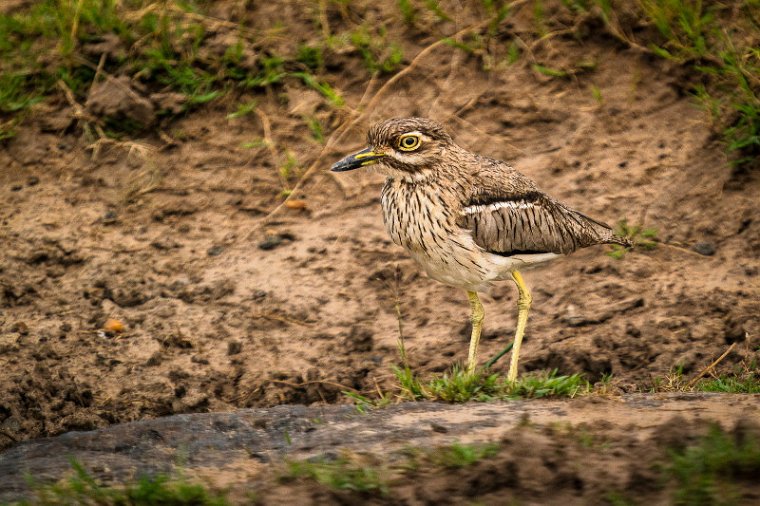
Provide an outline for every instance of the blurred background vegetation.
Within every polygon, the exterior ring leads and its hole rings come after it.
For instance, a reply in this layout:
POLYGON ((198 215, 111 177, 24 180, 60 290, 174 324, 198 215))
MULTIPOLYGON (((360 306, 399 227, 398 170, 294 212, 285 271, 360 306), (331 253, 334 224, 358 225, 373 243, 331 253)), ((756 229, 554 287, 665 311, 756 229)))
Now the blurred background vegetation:
MULTIPOLYGON (((247 16, 219 16, 220 5, 232 5, 238 14, 254 6, 254 1, 227 2, 122 0, 16 0, 7 3, 0 14, 0 141, 9 139, 40 102, 66 100, 73 106, 78 119, 90 119, 83 127, 86 135, 117 137, 143 134, 153 126, 131 118, 90 118, 84 104, 95 83, 106 76, 126 76, 132 84, 153 93, 173 94, 156 112, 162 123, 207 103, 241 95, 276 93, 285 82, 296 81, 318 92, 329 106, 338 110, 347 106, 340 91, 347 79, 390 79, 416 56, 404 52, 403 38, 449 44, 480 60, 484 72, 495 72, 513 65, 530 65, 536 72, 555 79, 567 79, 587 70, 582 64, 569 69, 534 59, 529 48, 537 41, 558 36, 582 38, 605 36, 625 50, 633 50, 670 61, 677 69, 680 89, 703 107, 710 127, 721 136, 734 164, 742 168, 756 167, 760 144, 760 0, 707 1, 693 0, 533 0, 527 1, 469 0, 462 9, 454 2, 431 0, 397 0, 380 11, 369 2, 344 0, 284 2, 282 21, 262 29, 247 16), (532 10, 533 26, 531 33, 516 32, 509 20, 516 7, 532 10), (364 76, 357 76, 350 61, 359 63, 364 76)), ((231 114, 241 116, 254 110, 256 101, 241 102, 231 114)), ((324 141, 323 125, 306 119, 314 139, 324 141)))

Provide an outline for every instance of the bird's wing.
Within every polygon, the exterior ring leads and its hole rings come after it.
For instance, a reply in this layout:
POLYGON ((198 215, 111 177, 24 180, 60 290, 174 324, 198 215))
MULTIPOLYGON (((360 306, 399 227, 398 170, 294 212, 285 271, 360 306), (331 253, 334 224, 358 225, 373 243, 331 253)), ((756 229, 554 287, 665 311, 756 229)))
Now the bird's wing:
POLYGON ((505 183, 503 170, 499 181, 481 176, 478 187, 462 208, 458 220, 458 225, 471 231, 476 244, 490 252, 505 255, 512 255, 524 253, 548 253, 567 254, 579 248, 601 243, 620 242, 609 227, 563 205, 537 189, 532 182, 512 169, 505 183))

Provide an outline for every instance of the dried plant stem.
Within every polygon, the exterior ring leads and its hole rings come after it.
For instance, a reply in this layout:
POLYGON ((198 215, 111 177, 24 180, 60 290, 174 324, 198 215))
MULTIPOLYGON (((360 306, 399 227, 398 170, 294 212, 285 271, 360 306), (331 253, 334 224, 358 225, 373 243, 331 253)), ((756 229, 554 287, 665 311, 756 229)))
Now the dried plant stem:
POLYGON ((271 122, 268 116, 259 107, 255 108, 255 112, 259 119, 262 125, 265 145, 270 154, 273 164, 277 168, 280 164, 279 158, 272 135, 271 128, 271 122))
POLYGON ((74 16, 72 23, 71 32, 70 36, 71 36, 72 43, 75 47, 78 39, 77 36, 82 7, 83 7, 84 0, 78 0, 75 11, 74 16))
POLYGON ((709 365, 704 369, 696 376, 689 381, 686 386, 688 388, 692 388, 697 382, 700 379, 717 366, 736 346, 737 342, 733 342, 729 347, 721 356, 709 365))

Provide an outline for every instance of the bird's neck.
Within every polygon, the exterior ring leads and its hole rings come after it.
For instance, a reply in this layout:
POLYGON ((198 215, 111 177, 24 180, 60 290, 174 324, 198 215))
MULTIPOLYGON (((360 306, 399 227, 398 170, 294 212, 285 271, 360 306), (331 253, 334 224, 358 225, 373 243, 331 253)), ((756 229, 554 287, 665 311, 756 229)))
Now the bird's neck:
POLYGON ((414 185, 429 184, 437 178, 436 171, 433 169, 422 169, 424 170, 403 174, 395 174, 388 177, 387 181, 390 183, 397 181, 402 184, 409 185, 414 185))

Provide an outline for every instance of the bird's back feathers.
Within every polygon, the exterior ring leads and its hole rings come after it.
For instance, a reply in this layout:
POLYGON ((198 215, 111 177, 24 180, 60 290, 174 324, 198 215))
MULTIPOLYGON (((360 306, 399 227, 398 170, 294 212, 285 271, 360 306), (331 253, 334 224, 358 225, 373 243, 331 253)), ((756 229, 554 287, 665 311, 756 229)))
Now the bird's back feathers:
POLYGON ((471 230, 475 243, 487 251, 503 255, 512 255, 528 253, 548 253, 567 254, 581 248, 597 244, 612 243, 628 245, 628 241, 615 235, 609 226, 571 209, 540 191, 533 182, 503 162, 478 157, 477 171, 472 176, 472 195, 465 201, 457 221, 458 226, 471 230))

